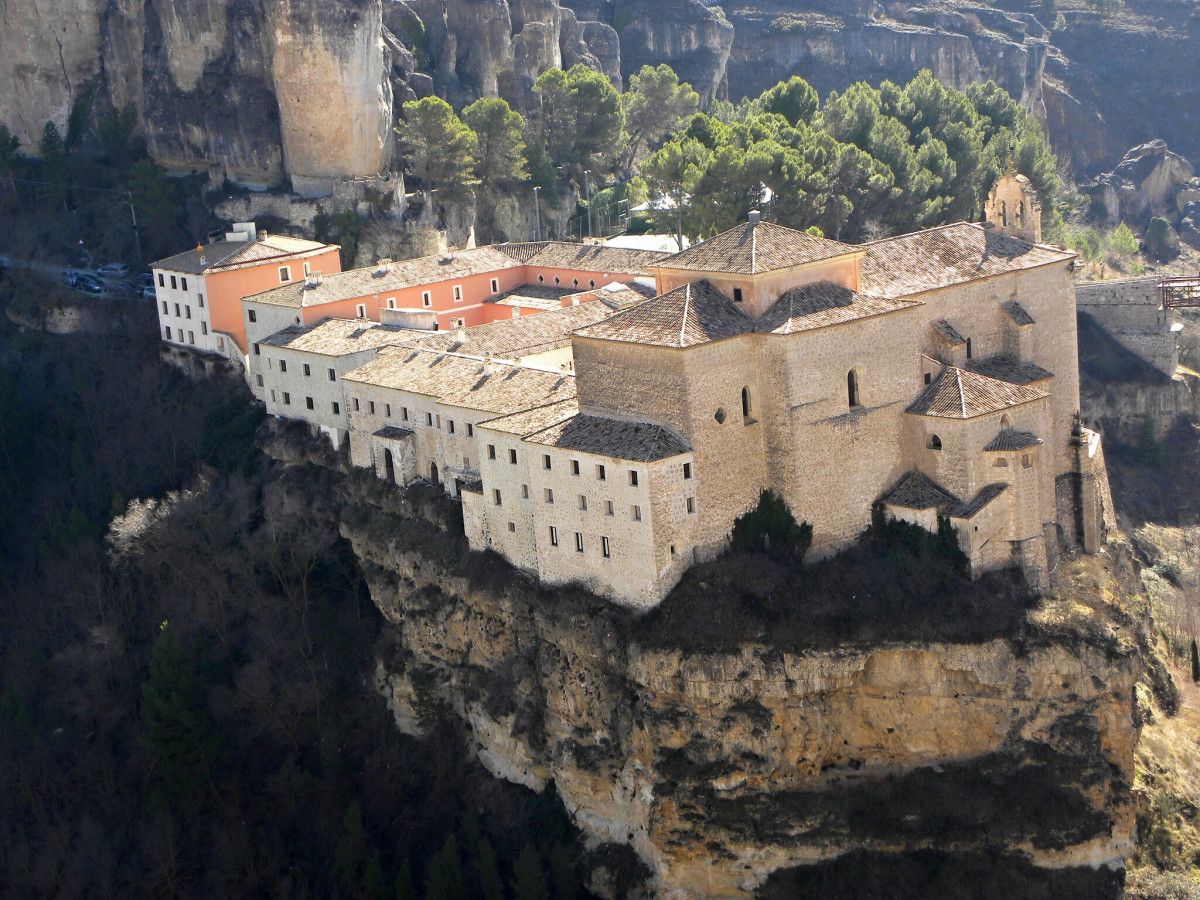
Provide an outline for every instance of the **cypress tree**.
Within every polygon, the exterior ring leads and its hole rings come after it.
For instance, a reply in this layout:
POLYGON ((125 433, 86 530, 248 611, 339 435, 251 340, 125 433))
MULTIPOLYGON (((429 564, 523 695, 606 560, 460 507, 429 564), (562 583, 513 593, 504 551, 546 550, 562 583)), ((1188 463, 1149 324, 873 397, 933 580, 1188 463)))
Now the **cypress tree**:
POLYGON ((1200 651, 1198 651, 1197 641, 1193 638, 1191 641, 1191 670, 1193 682, 1200 682, 1200 651))

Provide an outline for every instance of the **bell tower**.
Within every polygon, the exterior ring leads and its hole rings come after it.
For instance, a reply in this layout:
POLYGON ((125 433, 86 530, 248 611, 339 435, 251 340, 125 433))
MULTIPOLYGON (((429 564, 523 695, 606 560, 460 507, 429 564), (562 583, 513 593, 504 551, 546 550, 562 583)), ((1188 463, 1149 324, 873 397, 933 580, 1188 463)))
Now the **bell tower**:
POLYGON ((1005 172, 992 187, 985 205, 985 220, 1000 232, 1033 243, 1042 242, 1041 208, 1037 193, 1027 177, 1016 172, 1013 157, 1010 152, 1005 172))

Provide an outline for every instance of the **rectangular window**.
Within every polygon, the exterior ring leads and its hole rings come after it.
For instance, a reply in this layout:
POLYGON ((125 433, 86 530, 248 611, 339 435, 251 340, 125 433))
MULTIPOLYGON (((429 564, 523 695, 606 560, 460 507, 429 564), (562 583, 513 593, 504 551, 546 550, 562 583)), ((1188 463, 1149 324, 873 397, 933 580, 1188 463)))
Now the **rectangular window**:
POLYGON ((272 359, 268 357, 267 359, 268 367, 269 370, 272 369, 272 359))
POLYGON ((375 409, 375 402, 372 400, 368 400, 368 412, 370 415, 374 415, 376 410, 375 409))
POLYGON ((177 289, 177 278, 174 274, 170 278, 171 283, 171 287, 173 290, 177 289))
POLYGON ((688 497, 686 500, 686 512, 689 514, 693 514, 695 510, 694 507, 694 498, 688 497))
POLYGON ((195 343, 194 336, 194 332, 189 330, 188 333, 189 343, 194 345, 195 343))
POLYGON ((207 324, 205 322, 201 322, 201 328, 203 336, 208 334, 207 324))
POLYGON ((426 412, 426 427, 433 427, 433 414, 426 412))
POLYGON ((544 493, 545 503, 550 504, 554 504, 553 494, 553 490, 549 488, 545 488, 544 493))
POLYGON ((549 538, 551 546, 558 546, 558 539, 557 530, 555 526, 549 526, 549 538))
POLYGON ((529 497, 529 489, 528 485, 523 484, 521 489, 522 491, 522 498, 527 500, 529 497))
POLYGON ((606 480, 606 470, 605 465, 601 464, 597 466, 597 479, 602 481, 606 480))
POLYGON ((683 476, 685 480, 691 479, 692 475, 691 464, 689 463, 683 463, 683 476))
POLYGON ((315 410, 314 400, 312 397, 306 397, 306 408, 309 410, 315 410))
POLYGON ((499 292, 499 286, 498 279, 492 278, 490 282, 491 288, 491 292, 494 294, 499 292))
POLYGON ((453 298, 455 302, 461 302, 463 298, 461 285, 455 285, 453 288, 453 298))
POLYGON ((575 548, 578 553, 584 553, 584 537, 582 533, 576 532, 575 535, 575 548))
POLYGON ((332 382, 336 381, 336 372, 334 368, 330 368, 326 370, 328 375, 328 380, 332 382))
POLYGON ((365 304, 356 304, 356 318, 366 318, 366 308, 365 304))
POLYGON ((175 316, 177 317, 181 317, 181 309, 179 303, 174 304, 175 316))
POLYGON ((186 277, 181 277, 181 290, 185 292, 188 290, 186 277))
POLYGON ((158 287, 165 287, 164 275, 160 272, 157 277, 158 277, 158 287))
POLYGON ((439 413, 435 418, 436 420, 436 427, 441 430, 442 425, 442 421, 439 413))
POLYGON ((164 335, 166 340, 171 340, 172 337, 171 328, 168 326, 164 328, 164 335))
POLYGON ((502 505, 501 500, 501 491, 498 489, 493 489, 493 496, 494 504, 498 506, 502 505))
POLYGON ((161 301, 162 312, 163 316, 169 314, 167 302, 165 301, 161 301))
POLYGON ((386 303, 386 308, 391 309, 395 309, 395 298, 387 298, 386 303))
POLYGON ((305 276, 311 275, 310 263, 306 260, 303 264, 303 269, 305 276))
POLYGON ((280 283, 288 283, 291 279, 290 267, 286 266, 283 266, 278 268, 278 275, 280 283))
POLYGON ((582 511, 586 511, 588 507, 587 504, 587 499, 585 495, 579 495, 578 499, 579 505, 579 509, 582 511))
POLYGON ((735 302, 739 303, 743 302, 743 292, 742 288, 736 287, 733 290, 733 298, 735 302))
POLYGON ((517 451, 511 447, 509 450, 509 460, 510 464, 517 464, 517 451))
POLYGON ((285 405, 290 405, 290 392, 283 392, 283 401, 285 405))
POLYGON ((332 407, 332 411, 335 416, 340 414, 340 405, 337 401, 333 401, 331 405, 332 407))
POLYGON ((601 536, 602 554, 604 558, 611 558, 610 542, 608 537, 601 536))
POLYGON ((507 525, 508 531, 511 533, 515 532, 516 527, 514 522, 508 522, 507 525))
POLYGON ((191 319, 191 315, 190 306, 186 306, 184 307, 185 311, 185 318, 190 319, 191 319))
POLYGON ((635 470, 630 470, 629 475, 629 480, 630 486, 634 487, 638 487, 638 472, 635 470))
POLYGON ((422 305, 427 308, 431 306, 431 292, 425 290, 422 294, 422 305))
POLYGON ((580 474, 580 466, 578 460, 571 460, 571 471, 572 475, 577 476, 580 474))
POLYGON ((488 459, 492 460, 496 459, 496 449, 494 445, 490 444, 487 447, 488 459))
POLYGON ((286 360, 282 359, 280 361, 280 365, 279 369, 281 373, 286 373, 287 369, 286 360))
POLYGON ((250 309, 247 314, 248 316, 248 321, 251 323, 256 323, 256 312, 254 309, 250 309))
POLYGON ((447 425, 449 434, 455 434, 455 424, 453 420, 448 420, 447 425))
POLYGON ((272 402, 276 402, 276 394, 275 390, 271 390, 271 396, 272 402))
POLYGON ((260 355, 261 353, 260 346, 257 342, 254 345, 254 355, 260 355))
POLYGON ((385 417, 390 418, 391 416, 391 411, 390 402, 385 405, 385 417))
POLYGON ((303 373, 305 377, 311 376, 311 370, 309 364, 305 363, 303 366, 303 373))
POLYGON ((552 465, 551 462, 551 458, 549 454, 543 454, 543 468, 546 470, 551 470, 552 465))
POLYGON ((360 403, 359 398, 355 397, 356 398, 352 398, 353 411, 360 411, 360 403))
POLYGON ((473 437, 473 425, 469 422, 466 427, 467 427, 467 437, 473 437))
POLYGON ((198 294, 197 296, 198 300, 198 304, 200 308, 204 308, 204 294, 198 294))
POLYGON ((256 383, 258 387, 264 387, 264 377, 260 374, 256 374, 256 383))
POLYGON ((407 407, 401 407, 401 417, 403 421, 408 421, 409 415, 407 407))
POLYGON ((634 504, 631 508, 631 520, 640 522, 642 520, 640 506, 634 504))

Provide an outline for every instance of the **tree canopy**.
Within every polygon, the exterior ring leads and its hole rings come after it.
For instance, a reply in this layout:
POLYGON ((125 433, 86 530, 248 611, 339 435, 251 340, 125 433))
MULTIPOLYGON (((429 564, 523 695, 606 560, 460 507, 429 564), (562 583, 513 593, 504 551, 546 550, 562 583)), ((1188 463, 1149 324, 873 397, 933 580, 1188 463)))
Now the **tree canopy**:
POLYGON ((676 130, 698 110, 699 97, 689 84, 679 82, 677 75, 668 65, 662 64, 657 67, 643 66, 640 72, 631 76, 629 90, 620 96, 625 126, 625 151, 623 167, 626 171, 632 171, 636 163, 648 149, 659 143, 670 133, 676 130))
POLYGON ((575 173, 584 171, 609 172, 618 153, 623 123, 621 97, 606 76, 581 64, 577 64, 568 71, 550 69, 543 73, 534 84, 541 101, 541 137, 553 162, 575 173))
POLYGON ((476 143, 474 162, 474 173, 484 187, 493 187, 509 182, 520 181, 528 176, 525 161, 525 142, 523 134, 523 118, 500 98, 483 98, 466 107, 462 115, 462 123, 474 132, 476 143))
POLYGON ((462 187, 470 180, 475 163, 477 140, 475 133, 461 121, 447 102, 437 97, 428 97, 421 100, 405 103, 402 108, 403 124, 397 129, 407 170, 422 186, 427 194, 435 189, 454 189, 462 187))

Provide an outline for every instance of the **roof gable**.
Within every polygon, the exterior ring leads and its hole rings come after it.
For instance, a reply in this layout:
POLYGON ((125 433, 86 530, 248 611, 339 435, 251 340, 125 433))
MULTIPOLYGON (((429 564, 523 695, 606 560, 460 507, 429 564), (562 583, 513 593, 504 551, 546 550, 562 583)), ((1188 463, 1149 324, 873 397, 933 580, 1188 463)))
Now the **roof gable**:
POLYGON ((868 296, 828 281, 823 281, 790 289, 758 319, 755 326, 756 331, 775 334, 791 334, 921 306, 920 301, 907 301, 868 296))
POLYGON ((688 284, 616 314, 603 321, 576 331, 578 336, 674 348, 687 348, 749 332, 754 329, 754 321, 736 307, 726 296, 706 280, 688 284))
POLYGON ((784 269, 855 253, 859 248, 767 222, 752 223, 748 222, 700 243, 694 245, 657 263, 655 267, 700 272, 752 275, 784 269))
POLYGON ((691 448, 682 439, 662 426, 582 414, 578 414, 538 432, 528 435, 524 440, 533 443, 631 461, 652 462, 689 452, 691 448))
POLYGON ((947 367, 918 397, 907 409, 909 413, 941 418, 966 419, 999 411, 1049 396, 1046 392, 1027 386, 1013 384, 955 367, 947 367))

